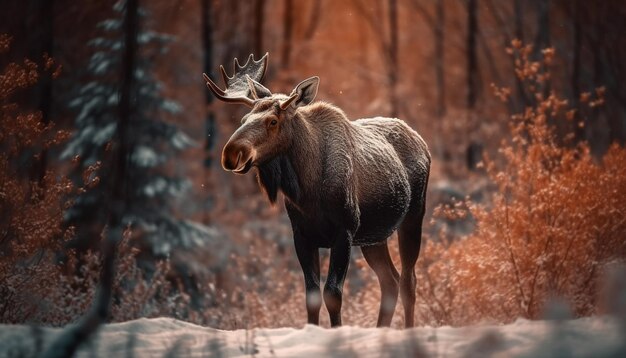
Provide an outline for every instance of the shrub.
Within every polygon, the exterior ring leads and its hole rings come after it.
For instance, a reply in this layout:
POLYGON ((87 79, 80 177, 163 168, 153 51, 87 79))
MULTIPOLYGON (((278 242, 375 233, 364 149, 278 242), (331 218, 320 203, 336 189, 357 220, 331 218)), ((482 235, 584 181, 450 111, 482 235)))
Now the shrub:
MULTIPOLYGON (((551 295, 568 299, 577 317, 597 313, 599 284, 607 264, 616 261, 623 262, 626 254, 626 150, 615 143, 600 160, 593 159, 587 143, 571 143, 572 134, 561 139, 556 135, 555 123, 562 127, 575 117, 573 111, 567 109, 567 102, 554 93, 544 96, 553 49, 544 50, 542 62, 530 60, 531 47, 515 41, 509 52, 516 57, 516 75, 524 82, 528 92, 533 94, 535 101, 523 113, 511 116, 510 128, 511 138, 502 142, 497 158, 483 160, 487 175, 498 188, 487 204, 480 205, 467 202, 465 208, 476 218, 477 228, 473 234, 452 243, 430 242, 420 260, 418 294, 430 308, 421 314, 423 319, 434 324, 466 324, 487 319, 505 323, 520 317, 539 318, 544 305, 551 295)), ((584 95, 592 107, 602 103, 603 89, 597 89, 595 97, 584 95)), ((494 87, 497 95, 506 101, 511 91, 494 87)))
MULTIPOLYGON (((84 314, 91 303, 97 283, 101 259, 99 253, 89 252, 79 255, 65 246, 74 233, 74 227, 63 227, 63 216, 75 197, 98 184, 98 163, 87 167, 83 172, 83 186, 77 187, 53 165, 49 166, 41 178, 32 178, 29 170, 44 152, 66 141, 69 136, 67 132, 56 129, 54 123, 43 124, 40 112, 24 110, 12 101, 13 96, 21 90, 31 87, 37 82, 41 72, 39 64, 29 60, 18 63, 10 63, 0 73, 0 181, 0 298, 0 323, 39 322, 54 325, 63 325, 74 321, 84 314)), ((131 247, 127 236, 119 245, 119 256, 114 289, 116 300, 112 308, 112 320, 121 320, 175 313, 183 299, 173 294, 171 285, 164 279, 169 267, 166 261, 157 263, 155 272, 147 278, 136 262, 137 250, 131 247)), ((44 71, 54 72, 54 77, 60 72, 51 59, 44 56, 44 71)), ((8 51, 12 39, 6 35, 0 35, 0 53, 8 51)))
MULTIPOLYGON (((0 322, 21 322, 31 317, 37 309, 37 303, 55 283, 55 273, 60 273, 60 268, 54 264, 52 255, 72 233, 71 229, 65 230, 60 226, 64 210, 69 201, 65 197, 75 190, 68 179, 51 170, 47 170, 41 179, 30 179, 28 170, 44 150, 58 144, 67 138, 67 133, 56 129, 53 123, 43 124, 39 112, 22 110, 10 100, 16 92, 34 85, 38 79, 40 72, 38 64, 28 59, 20 63, 9 63, 0 73, 0 173, 0 294, 0 322)), ((0 53, 9 51, 11 39, 8 35, 0 35, 0 53)), ((51 60, 45 63, 45 71, 53 68, 51 60)))

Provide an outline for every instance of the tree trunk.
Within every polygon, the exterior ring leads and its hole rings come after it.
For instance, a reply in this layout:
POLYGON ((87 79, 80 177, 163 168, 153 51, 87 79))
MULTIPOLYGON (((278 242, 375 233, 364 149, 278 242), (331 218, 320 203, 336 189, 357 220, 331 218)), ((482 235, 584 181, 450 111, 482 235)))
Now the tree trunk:
POLYGON ((550 0, 536 0, 537 10, 537 29, 538 27, 537 35, 535 41, 535 52, 537 53, 546 48, 550 46, 550 37, 549 18, 550 0))
MULTIPOLYGON (((515 38, 523 42, 524 41, 523 22, 523 17, 522 0, 514 0, 515 27, 514 32, 515 38)), ((507 46, 510 45, 509 43, 507 46)))
POLYGON ((581 92, 580 83, 581 59, 582 36, 581 27, 580 0, 575 0, 571 2, 572 10, 572 14, 571 18, 573 30, 573 64, 571 81, 573 102, 574 107, 577 111, 574 122, 574 129, 576 136, 579 141, 585 140, 585 128, 578 125, 578 121, 583 121, 584 117, 579 115, 581 110, 579 101, 581 92))
MULTIPOLYGON (((602 58, 602 53, 605 46, 603 43, 605 31, 607 31, 607 27, 605 21, 605 17, 604 2, 599 2, 593 8, 593 26, 590 30, 594 33, 590 46, 592 50, 593 58, 593 86, 596 88, 606 85, 606 76, 604 64, 602 58)), ((602 110, 601 106, 597 106, 590 109, 591 113, 591 121, 603 124, 600 126, 596 126, 592 132, 595 138, 589 138, 598 145, 597 152, 601 153, 605 152, 607 148, 604 143, 611 143, 612 132, 604 111, 602 110)))
POLYGON ((322 0, 315 0, 311 12, 311 17, 307 28, 304 35, 304 40, 310 40, 314 35, 318 26, 321 16, 322 4, 322 0))
MULTIPOLYGON (((524 42, 523 19, 523 2, 520 0, 514 0, 514 21, 515 27, 512 34, 509 30, 509 19, 501 15, 498 11, 495 4, 502 4, 502 2, 495 2, 491 0, 487 0, 487 8, 492 14, 499 27, 501 28, 504 34, 504 47, 506 48, 512 46, 512 41, 515 39, 519 40, 523 43, 524 42)), ((521 113, 529 102, 526 95, 523 83, 518 76, 515 76, 516 93, 516 97, 512 98, 510 104, 509 109, 511 113, 521 113)), ((512 68, 515 68, 515 64, 516 58, 512 57, 511 62, 512 68)))
MULTIPOLYGON (((212 21, 211 0, 202 0, 201 28, 202 34, 203 60, 203 72, 211 75, 213 71, 213 65, 212 60, 213 54, 212 31, 212 21)), ((216 138, 216 130, 214 114, 211 108, 213 100, 213 95, 207 90, 205 90, 205 103, 207 107, 207 112, 205 120, 205 156, 204 165, 207 169, 211 168, 213 161, 213 150, 216 138)), ((216 78, 214 75, 210 77, 216 78)))
MULTIPOLYGON (((537 0, 536 4, 537 6, 537 26, 538 30, 535 42, 534 53, 535 60, 541 59, 541 52, 542 50, 551 46, 551 42, 549 20, 550 0, 537 0)), ((550 81, 546 80, 542 87, 542 95, 546 98, 550 92, 551 88, 550 81)))
POLYGON ((282 57, 282 64, 285 69, 289 68, 290 62, 292 39, 293 15, 293 0, 285 0, 285 4, 284 17, 283 21, 284 23, 282 57))
POLYGON ((255 15, 254 32, 253 36, 255 40, 254 47, 254 51, 257 56, 261 56, 265 53, 264 49, 263 38, 264 18, 265 0, 256 0, 255 5, 255 15))
POLYGON ((138 0, 126 0, 126 9, 124 23, 124 49, 122 61, 121 89, 119 107, 119 115, 116 134, 117 149, 114 153, 114 161, 112 169, 112 190, 111 194, 112 206, 110 211, 109 226, 110 230, 121 226, 124 213, 128 206, 128 192, 129 186, 128 169, 131 146, 128 128, 133 115, 133 97, 136 84, 134 72, 136 67, 138 23, 138 0))
POLYGON ((134 72, 136 60, 138 24, 138 0, 127 0, 125 5, 124 28, 124 36, 125 44, 122 61, 122 71, 118 121, 115 139, 118 143, 111 157, 113 159, 111 192, 105 209, 108 213, 108 233, 103 243, 102 250, 102 265, 99 286, 90 310, 85 314, 77 324, 64 330, 43 355, 45 358, 72 357, 79 347, 88 340, 107 319, 109 315, 115 271, 116 244, 123 234, 122 222, 127 199, 126 191, 128 186, 127 170, 129 154, 128 143, 128 125, 132 116, 132 103, 133 89, 135 85, 134 72))
POLYGON ((434 32, 435 30, 435 66, 437 90, 437 97, 436 114, 438 118, 444 117, 446 112, 445 99, 445 83, 444 60, 444 35, 445 15, 443 3, 443 0, 437 0, 436 7, 436 18, 434 32))
MULTIPOLYGON (((468 131, 473 133, 473 115, 472 111, 476 108, 478 93, 478 64, 476 48, 477 42, 478 25, 477 20, 477 0, 467 0, 467 8, 468 20, 466 52, 467 56, 467 109, 468 131)), ((468 169, 472 170, 476 168, 477 163, 481 160, 482 150, 482 145, 478 143, 470 136, 470 140, 466 149, 466 165, 468 169)))
MULTIPOLYGON (((214 98, 210 91, 205 89, 205 102, 206 106, 205 129, 204 159, 205 179, 209 179, 214 161, 214 149, 217 138, 217 127, 215 124, 215 115, 212 109, 212 105, 214 98)), ((212 78, 217 78, 212 75, 213 69, 213 47, 212 36, 213 30, 211 0, 202 0, 201 7, 202 12, 201 17, 202 44, 203 50, 203 67, 204 73, 210 74, 212 78)), ((208 208, 204 208, 203 222, 208 225, 209 219, 208 208)))
MULTIPOLYGON (((37 2, 38 14, 36 18, 41 30, 38 37, 39 47, 35 46, 37 53, 31 58, 40 58, 44 53, 51 57, 53 56, 54 38, 54 0, 46 0, 48 1, 37 2)), ((45 127, 50 123, 52 100, 52 75, 50 71, 45 71, 42 75, 37 87, 38 95, 38 109, 41 114, 41 122, 45 127)), ((38 155, 37 159, 33 163, 31 178, 42 184, 46 172, 48 155, 47 151, 44 147, 38 155)))
MULTIPOLYGON (((523 18, 524 15, 521 0, 515 0, 514 4, 515 22, 515 37, 523 43, 524 43, 523 18)), ((517 76, 515 76, 516 85, 518 97, 521 102, 521 108, 516 108, 516 112, 521 113, 529 103, 526 94, 522 80, 517 76)), ((507 46, 511 46, 511 44, 507 44, 507 46)))
POLYGON ((477 0, 467 0, 468 25, 466 49, 467 63, 467 100, 466 105, 469 110, 474 109, 476 105, 478 88, 477 67, 478 66, 476 50, 477 18, 477 8, 476 6, 477 0))
POLYGON ((391 108, 390 113, 391 117, 398 117, 398 105, 396 92, 398 79, 397 75, 398 69, 398 25, 397 4, 397 0, 389 0, 389 28, 390 34, 388 50, 389 61, 388 68, 389 90, 389 97, 391 108))

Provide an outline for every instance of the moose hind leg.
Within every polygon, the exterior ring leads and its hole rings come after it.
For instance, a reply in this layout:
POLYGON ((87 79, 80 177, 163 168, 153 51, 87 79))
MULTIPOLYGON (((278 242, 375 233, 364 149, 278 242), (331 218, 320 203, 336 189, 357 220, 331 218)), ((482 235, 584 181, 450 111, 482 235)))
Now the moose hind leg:
POLYGON ((333 327, 341 326, 342 291, 350 259, 350 254, 351 246, 348 240, 340 240, 331 248, 329 269, 326 283, 325 283, 323 295, 325 304, 329 314, 331 325, 333 327))
POLYGON ((400 295, 404 306, 405 322, 405 327, 414 327, 414 314, 416 295, 416 286, 415 265, 420 251, 422 230, 422 222, 425 211, 425 195, 423 195, 418 202, 413 202, 404 220, 400 226, 398 231, 399 245, 399 250, 402 268, 400 279, 400 295))
POLYGON ((377 323, 377 327, 390 326, 397 302, 399 286, 398 285, 399 274, 394 265, 391 259, 386 241, 379 244, 370 246, 364 246, 360 248, 366 261, 376 274, 381 288, 381 299, 379 313, 377 323))

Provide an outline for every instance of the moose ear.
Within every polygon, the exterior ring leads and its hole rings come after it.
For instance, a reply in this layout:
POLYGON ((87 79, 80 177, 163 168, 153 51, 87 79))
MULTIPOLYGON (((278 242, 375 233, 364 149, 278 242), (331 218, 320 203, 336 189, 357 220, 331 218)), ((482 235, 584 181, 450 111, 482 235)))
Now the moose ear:
POLYGON ((299 94, 293 105, 296 107, 307 105, 313 101, 316 96, 318 90, 319 82, 319 77, 313 76, 299 83, 295 88, 293 92, 299 94))
POLYGON ((293 90, 288 98, 280 103, 280 108, 285 111, 289 106, 293 106, 295 108, 302 106, 307 105, 313 101, 317 93, 319 82, 319 77, 314 76, 299 83, 293 90))
POLYGON ((250 77, 250 76, 246 75, 246 78, 249 89, 253 99, 258 99, 268 97, 270 97, 272 94, 270 90, 261 84, 250 77))

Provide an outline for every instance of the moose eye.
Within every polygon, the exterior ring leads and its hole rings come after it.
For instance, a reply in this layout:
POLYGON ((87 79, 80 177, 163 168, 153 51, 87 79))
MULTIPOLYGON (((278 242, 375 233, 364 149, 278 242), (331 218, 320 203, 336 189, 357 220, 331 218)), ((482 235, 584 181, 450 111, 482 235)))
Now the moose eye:
POLYGON ((270 122, 270 126, 275 126, 277 124, 277 120, 276 119, 272 119, 270 122))

